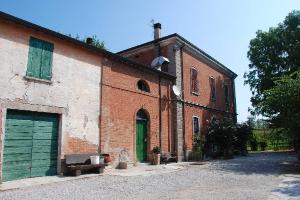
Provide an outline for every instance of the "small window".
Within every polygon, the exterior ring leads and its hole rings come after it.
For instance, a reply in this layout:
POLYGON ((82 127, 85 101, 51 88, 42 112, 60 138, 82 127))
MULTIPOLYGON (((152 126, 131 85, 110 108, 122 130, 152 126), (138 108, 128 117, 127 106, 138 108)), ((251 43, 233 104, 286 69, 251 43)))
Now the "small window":
POLYGON ((199 94, 199 85, 198 76, 198 72, 195 68, 191 68, 191 93, 195 94, 199 94))
POLYGON ((140 91, 149 92, 150 92, 150 91, 149 87, 145 81, 141 80, 139 80, 137 84, 137 86, 140 91))
POLYGON ((200 122, 199 117, 195 116, 193 116, 193 136, 200 136, 200 122))
POLYGON ((210 89, 211 89, 210 92, 210 97, 212 101, 215 101, 216 99, 216 87, 215 78, 213 77, 209 77, 210 89))
POLYGON ((26 76, 40 79, 51 80, 52 74, 52 65, 53 53, 54 45, 51 43, 38 39, 31 37, 29 43, 29 51, 28 56, 27 69, 26 76))

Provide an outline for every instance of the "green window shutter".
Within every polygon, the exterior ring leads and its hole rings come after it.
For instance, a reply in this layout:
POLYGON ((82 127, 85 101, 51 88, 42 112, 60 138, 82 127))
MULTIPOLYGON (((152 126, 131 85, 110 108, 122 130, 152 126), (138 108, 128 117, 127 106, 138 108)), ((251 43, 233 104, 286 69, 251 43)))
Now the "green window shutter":
POLYGON ((44 42, 43 47, 42 57, 41 68, 41 79, 51 80, 52 74, 52 65, 53 53, 54 45, 50 43, 46 42, 44 42))
POLYGON ((42 57, 43 45, 39 40, 32 37, 31 36, 29 43, 30 46, 29 51, 28 57, 27 70, 26 74, 27 76, 39 78, 40 76, 40 69, 42 57))
POLYGON ((29 43, 29 50, 28 59, 27 70, 26 75, 32 77, 42 79, 51 80, 52 74, 52 62, 54 45, 51 43, 31 37, 29 43))

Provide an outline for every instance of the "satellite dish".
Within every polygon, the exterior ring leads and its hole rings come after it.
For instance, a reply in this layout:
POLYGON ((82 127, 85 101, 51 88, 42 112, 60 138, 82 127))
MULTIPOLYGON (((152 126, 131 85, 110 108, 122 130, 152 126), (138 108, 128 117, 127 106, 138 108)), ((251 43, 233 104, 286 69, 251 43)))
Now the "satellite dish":
POLYGON ((180 96, 181 93, 180 92, 179 88, 175 85, 173 85, 172 88, 173 92, 176 96, 180 96))
POLYGON ((170 63, 169 59, 162 56, 158 56, 160 57, 156 57, 153 61, 152 60, 151 67, 156 67, 166 64, 170 63))

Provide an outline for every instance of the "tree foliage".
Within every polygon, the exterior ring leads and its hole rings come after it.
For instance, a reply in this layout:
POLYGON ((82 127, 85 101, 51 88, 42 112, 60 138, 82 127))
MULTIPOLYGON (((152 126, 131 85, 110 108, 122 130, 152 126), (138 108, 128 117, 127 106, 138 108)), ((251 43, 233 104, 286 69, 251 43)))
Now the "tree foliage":
POLYGON ((249 67, 250 71, 244 75, 245 83, 249 85, 252 92, 251 102, 257 113, 261 112, 257 105, 261 102, 265 100, 264 91, 270 89, 274 86, 274 78, 278 78, 285 75, 288 75, 298 70, 300 65, 300 27, 299 29, 300 21, 300 11, 292 11, 285 19, 283 23, 280 23, 276 28, 271 28, 266 32, 259 30, 256 34, 256 38, 252 39, 249 46, 248 57, 250 61, 249 67))
MULTIPOLYGON (((96 35, 94 35, 90 38, 92 38, 92 45, 98 48, 105 49, 106 49, 105 44, 105 42, 100 40, 96 35)), ((80 41, 85 42, 86 42, 87 37, 81 38, 78 34, 75 36, 70 35, 72 34, 68 34, 68 36, 80 41)))
POLYGON ((217 153, 221 156, 230 157, 232 153, 235 153, 245 155, 247 152, 247 143, 252 137, 252 128, 249 122, 240 124, 235 124, 232 119, 228 118, 224 118, 220 120, 212 120, 209 122, 207 127, 208 131, 206 141, 210 146, 217 147, 217 153))
POLYGON ((300 11, 293 11, 286 17, 284 21, 274 28, 270 28, 268 32, 257 31, 255 38, 251 40, 248 53, 248 57, 250 61, 249 67, 250 71, 244 75, 245 83, 249 85, 252 92, 251 102, 255 112, 267 116, 274 128, 284 128, 289 135, 300 147, 299 131, 300 125, 300 50, 300 11))
POLYGON ((291 137, 295 139, 298 145, 300 144, 300 132, 299 134, 300 126, 300 69, 292 74, 283 76, 274 80, 274 86, 270 89, 263 91, 264 96, 264 100, 257 105, 264 115, 268 116, 270 120, 272 125, 278 128, 283 128, 287 130, 291 137))

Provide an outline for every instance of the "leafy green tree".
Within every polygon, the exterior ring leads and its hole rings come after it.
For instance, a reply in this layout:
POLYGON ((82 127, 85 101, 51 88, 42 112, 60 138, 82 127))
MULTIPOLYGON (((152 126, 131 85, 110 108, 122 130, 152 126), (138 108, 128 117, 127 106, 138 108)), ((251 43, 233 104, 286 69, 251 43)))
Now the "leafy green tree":
POLYGON ((247 142, 253 138, 252 133, 252 127, 250 121, 246 122, 247 123, 235 124, 231 118, 224 118, 219 120, 212 120, 208 123, 207 128, 206 142, 212 147, 217 147, 217 156, 223 156, 229 158, 232 156, 232 153, 246 155, 247 153, 247 142))
POLYGON ((258 105, 265 100, 264 91, 265 91, 274 87, 274 79, 286 75, 288 75, 298 70, 300 66, 300 27, 299 29, 300 21, 300 11, 292 11, 285 19, 283 23, 280 23, 276 28, 271 28, 266 32, 259 30, 256 34, 256 38, 251 39, 248 53, 248 57, 250 61, 249 67, 250 71, 244 75, 245 83, 249 85, 252 92, 252 96, 251 100, 255 113, 262 113, 258 105))
MULTIPOLYGON (((100 40, 96 35, 94 35, 90 38, 92 38, 92 45, 98 48, 105 49, 106 49, 105 44, 105 42, 100 40)), ((84 42, 86 42, 87 37, 85 37, 81 39, 81 37, 77 34, 76 36, 72 36, 71 34, 66 35, 70 37, 71 37, 77 40, 84 42)))
POLYGON ((288 131, 284 133, 290 133, 290 137, 294 139, 296 143, 296 147, 300 148, 300 132, 299 134, 300 127, 300 70, 299 70, 289 75, 286 75, 274 80, 274 86, 270 89, 264 91, 263 93, 264 97, 264 101, 262 101, 257 105, 262 112, 269 118, 273 126, 283 128, 288 131))
POLYGON ((208 123, 207 130, 208 128, 207 141, 208 143, 218 148, 218 153, 223 156, 227 157, 230 156, 232 149, 233 138, 233 134, 235 127, 234 123, 233 123, 232 119, 226 118, 225 118, 221 120, 212 120, 208 123))
MULTIPOLYGON (((105 46, 105 45, 104 41, 102 41, 99 39, 98 39, 96 35, 93 35, 92 38, 93 40, 92 45, 98 48, 105 49, 106 49, 105 46)), ((86 39, 85 37, 84 42, 86 39)))
POLYGON ((247 144, 253 137, 253 129, 251 125, 252 124, 248 122, 239 124, 236 124, 233 133, 233 147, 234 151, 240 154, 245 155, 247 154, 247 144))
POLYGON ((244 75, 245 83, 249 85, 252 92, 251 102, 256 114, 261 114, 268 117, 273 127, 278 129, 282 128, 286 130, 285 132, 290 134, 289 137, 294 139, 296 146, 300 147, 299 125, 300 119, 300 90, 300 77, 299 73, 300 65, 300 11, 292 11, 285 19, 284 21, 274 28, 270 28, 268 32, 257 31, 256 38, 251 40, 248 53, 248 57, 250 61, 249 67, 250 71, 244 75))

